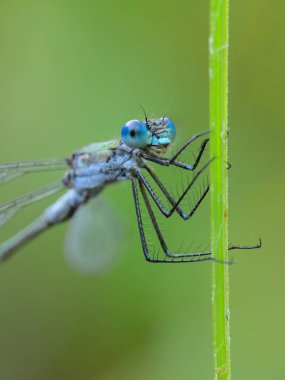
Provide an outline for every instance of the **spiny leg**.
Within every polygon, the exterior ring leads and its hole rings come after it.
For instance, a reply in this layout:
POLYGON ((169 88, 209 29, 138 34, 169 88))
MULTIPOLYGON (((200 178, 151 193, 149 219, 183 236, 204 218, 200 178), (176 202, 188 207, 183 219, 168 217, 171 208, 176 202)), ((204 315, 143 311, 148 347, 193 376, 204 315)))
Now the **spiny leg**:
POLYGON ((143 224, 141 214, 139 202, 138 192, 136 183, 136 179, 133 178, 131 181, 132 181, 132 187, 134 199, 136 213, 139 231, 142 246, 144 255, 146 260, 150 262, 151 262, 151 256, 150 256, 145 236, 143 224))
POLYGON ((197 253, 199 252, 191 253, 182 253, 184 254, 176 253, 172 253, 168 248, 164 238, 159 227, 155 216, 149 201, 144 187, 142 182, 140 180, 139 183, 140 189, 151 220, 157 236, 159 240, 161 246, 166 256, 172 259, 172 260, 179 259, 180 259, 180 262, 194 261, 198 261, 213 260, 211 256, 211 252, 207 252, 197 253), (188 258, 188 260, 184 260, 184 258, 188 258))
MULTIPOLYGON (((176 254, 171 252, 168 248, 159 227, 152 209, 145 190, 143 183, 139 180, 140 189, 153 225, 162 248, 164 252, 167 257, 172 258, 172 260, 151 259, 148 251, 148 261, 161 263, 176 262, 174 263, 183 262, 189 262, 208 261, 210 260, 218 263, 225 264, 233 264, 233 260, 227 261, 220 260, 212 256, 211 251, 205 252, 186 253, 180 254, 176 254), (188 258, 186 260, 183 258, 188 258), (174 260, 179 259, 181 260, 174 260)), ((249 249, 256 249, 261 247, 261 239, 259 239, 259 244, 252 246, 229 246, 229 250, 238 249, 244 250, 249 249)), ((135 199, 136 209, 140 216, 140 220, 142 220, 141 217, 138 195, 137 198, 137 203, 135 199)), ((141 222, 139 227, 140 231, 140 234, 144 234, 142 222, 141 222)), ((136 185, 133 181, 133 186, 137 187, 136 185)), ((148 247, 144 238, 146 248, 148 247)), ((135 189, 137 194, 136 187, 135 189)))
POLYGON ((179 206, 182 201, 196 181, 203 172, 210 164, 213 160, 210 160, 197 172, 182 194, 176 202, 167 191, 167 190, 155 174, 146 166, 145 167, 151 175, 173 207, 169 211, 164 207, 140 170, 141 169, 135 168, 134 170, 136 174, 139 179, 143 184, 148 192, 163 215, 167 218, 171 217, 175 211, 185 220, 187 220, 193 216, 195 212, 206 196, 209 190, 210 185, 208 185, 199 198, 194 206, 189 213, 185 213, 179 206))
MULTIPOLYGON (((214 260, 210 255, 210 253, 194 253, 185 260, 184 259, 185 256, 181 257, 180 256, 180 260, 175 260, 177 257, 169 255, 169 259, 155 259, 151 257, 146 240, 144 230, 141 214, 138 193, 136 182, 136 179, 132 179, 132 186, 134 198, 136 212, 139 230, 142 246, 145 258, 148 262, 157 263, 170 263, 193 262, 214 260)), ((168 254, 170 253, 168 249, 156 222, 155 218, 151 219, 155 229, 161 245, 164 251, 166 250, 168 254)), ((146 205, 151 216, 149 217, 154 216, 147 199, 146 205)), ((144 195, 147 197, 142 184, 140 184, 144 195)))
MULTIPOLYGON (((162 248, 164 252, 167 257, 171 258, 171 260, 163 259, 152 259, 147 261, 162 263, 171 263, 190 262, 209 261, 213 261, 218 263, 225 264, 229 265, 233 263, 233 260, 227 261, 220 260, 212 256, 212 252, 201 252, 189 253, 177 254, 171 252, 168 248, 162 234, 157 222, 154 214, 148 199, 143 183, 139 180, 140 189, 142 193, 148 212, 160 243, 162 248)), ((261 239, 259 244, 254 246, 230 246, 228 250, 237 249, 255 249, 261 247, 261 239)), ((150 257, 149 253, 147 257, 150 257)), ((138 206, 139 209, 139 203, 138 206)))
POLYGON ((260 238, 259 239, 259 243, 253 246, 240 246, 230 245, 228 249, 231 250, 244 250, 257 249, 262 247, 262 242, 260 238))
POLYGON ((189 213, 185 213, 176 203, 177 203, 173 198, 159 178, 153 170, 152 168, 147 165, 143 166, 148 172, 161 190, 162 192, 173 207, 176 206, 175 211, 185 220, 187 220, 191 218, 200 204, 201 204, 203 200, 206 196, 209 191, 210 187, 209 183, 207 186, 204 190, 200 197, 192 209, 189 213))
POLYGON ((141 151, 137 151, 137 155, 147 160, 158 164, 164 166, 168 166, 173 165, 187 170, 194 171, 200 160, 205 150, 206 146, 209 141, 209 138, 205 139, 202 143, 198 154, 196 158, 194 163, 192 164, 193 165, 184 163, 185 162, 176 161, 176 159, 186 148, 198 138, 204 135, 210 133, 207 131, 195 135, 184 144, 174 156, 170 159, 155 157, 149 155, 141 151))
MULTIPOLYGON (((209 131, 204 131, 206 132, 202 132, 195 135, 186 142, 178 151, 170 160, 170 162, 171 164, 176 161, 176 158, 190 145, 198 138, 205 135, 209 133, 209 131)), ((203 140, 197 157, 196 160, 193 165, 193 171, 197 165, 198 164, 205 149, 208 142, 209 142, 209 138, 207 138, 203 140)))
MULTIPOLYGON (((181 201, 179 199, 177 203, 168 191, 164 184, 161 181, 152 168, 145 163, 144 164, 143 168, 147 170, 147 171, 153 179, 172 206, 175 207, 175 211, 185 220, 187 220, 192 217, 192 216, 200 204, 206 196, 210 189, 210 184, 207 185, 207 186, 198 200, 198 201, 191 211, 188 213, 186 213, 176 204, 181 201)), ((227 164, 227 168, 228 170, 232 167, 231 166, 228 162, 227 164)), ((146 186, 147 190, 150 192, 148 188, 149 184, 148 186, 146 186)), ((143 182, 144 182, 144 178, 141 178, 143 182)))

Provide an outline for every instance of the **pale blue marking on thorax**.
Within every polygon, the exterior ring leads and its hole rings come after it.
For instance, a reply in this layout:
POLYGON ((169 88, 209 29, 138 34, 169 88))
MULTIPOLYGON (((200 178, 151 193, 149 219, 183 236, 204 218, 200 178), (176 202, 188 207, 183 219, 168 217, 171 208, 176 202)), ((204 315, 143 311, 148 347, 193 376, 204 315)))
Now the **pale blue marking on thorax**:
POLYGON ((127 178, 124 174, 125 171, 130 169, 136 162, 128 148, 126 151, 120 144, 116 148, 93 151, 86 152, 83 148, 75 159, 71 172, 70 171, 73 181, 73 187, 78 191, 90 189, 95 189, 117 181, 127 179, 127 178))

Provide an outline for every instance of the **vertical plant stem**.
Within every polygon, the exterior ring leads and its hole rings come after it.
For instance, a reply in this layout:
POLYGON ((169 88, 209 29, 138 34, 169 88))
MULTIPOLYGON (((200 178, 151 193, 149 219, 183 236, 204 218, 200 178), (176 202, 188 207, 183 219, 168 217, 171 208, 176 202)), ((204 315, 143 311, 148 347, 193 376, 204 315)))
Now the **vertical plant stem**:
MULTIPOLYGON (((210 180, 211 182, 211 241, 213 254, 218 260, 228 261, 228 194, 227 161, 228 99, 228 30, 229 8, 229 0, 210 0, 210 34, 209 43, 210 65, 209 71, 210 79, 210 118, 211 140, 210 155, 216 158, 211 166, 210 180)), ((229 380, 231 376, 230 343, 229 308, 229 267, 225 264, 213 263, 212 286, 212 299, 213 333, 215 380, 229 380)))

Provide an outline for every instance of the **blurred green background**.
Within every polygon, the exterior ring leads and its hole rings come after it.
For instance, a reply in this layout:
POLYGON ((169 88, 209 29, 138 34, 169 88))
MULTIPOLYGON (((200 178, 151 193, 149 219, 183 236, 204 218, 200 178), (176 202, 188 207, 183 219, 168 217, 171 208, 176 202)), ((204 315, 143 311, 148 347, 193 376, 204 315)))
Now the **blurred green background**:
MULTIPOLYGON (((142 103, 150 116, 161 116, 173 101, 168 114, 176 123, 180 142, 195 133, 208 128, 208 2, 177 0, 148 2, 144 1, 54 1, 0 0, 0 162, 31 159, 67 156, 77 148, 94 141, 104 141, 118 136, 125 120, 143 117, 138 102, 142 103)), ((0 376, 2 380, 47 379, 213 379, 211 320, 211 264, 159 266, 144 263, 128 183, 106 190, 106 197, 111 199, 127 222, 127 237, 121 258, 112 270, 98 277, 85 277, 73 272, 64 260, 62 245, 66 226, 61 226, 33 241, 0 269, 0 376)), ((284 150, 284 1, 231 1, 230 40, 230 161, 234 167, 230 173, 230 241, 253 244, 260 235, 264 244, 260 252, 235 254, 238 264, 231 267, 231 318, 233 379, 285 379, 284 354, 285 282, 283 242, 284 150)), ((1 187, 1 203, 51 180, 59 175, 33 175, 1 187)), ((25 210, 0 233, 3 240, 35 217, 49 201, 25 210)), ((189 222, 189 231, 197 231, 209 224, 209 210, 205 209, 202 217, 189 222)), ((173 234, 179 236, 179 229, 174 227, 173 234)))

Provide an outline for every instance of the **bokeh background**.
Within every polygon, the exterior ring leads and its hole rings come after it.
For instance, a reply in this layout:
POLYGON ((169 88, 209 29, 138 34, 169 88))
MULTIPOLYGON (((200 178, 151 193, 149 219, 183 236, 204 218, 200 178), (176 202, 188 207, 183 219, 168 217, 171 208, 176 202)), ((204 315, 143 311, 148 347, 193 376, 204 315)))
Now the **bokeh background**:
MULTIPOLYGON (((91 142, 108 140, 118 136, 125 120, 143 117, 138 102, 143 104, 150 116, 161 116, 171 104, 168 114, 176 123, 180 142, 195 133, 208 128, 208 1, 127 1, 0 0, 0 162, 67 156, 75 149, 91 142)), ((148 265, 143 259, 129 185, 122 184, 106 191, 105 196, 112 201, 125 222, 126 234, 120 257, 112 269, 96 277, 85 277, 74 272, 65 262, 62 248, 66 226, 62 225, 38 238, 23 249, 0 269, 0 376, 2 380, 63 379, 212 379, 213 373, 211 322, 211 264, 163 266, 148 265)), ((234 379, 285 379, 284 348, 285 289, 284 254, 284 66, 284 1, 231 1, 230 38, 230 161, 233 167, 230 173, 230 241, 253 244, 260 235, 264 244, 260 252, 235 254, 238 264, 230 268, 231 296, 232 371, 234 379)), ((1 203, 57 178, 58 174, 39 174, 16 180, 1 187, 1 203)), ((186 225, 189 232, 184 233, 175 225, 171 228, 172 235, 180 242, 203 230, 208 241, 209 210, 206 203, 199 215, 186 225)), ((34 218, 49 202, 45 201, 26 210, 0 232, 1 240, 9 236, 34 218)))

